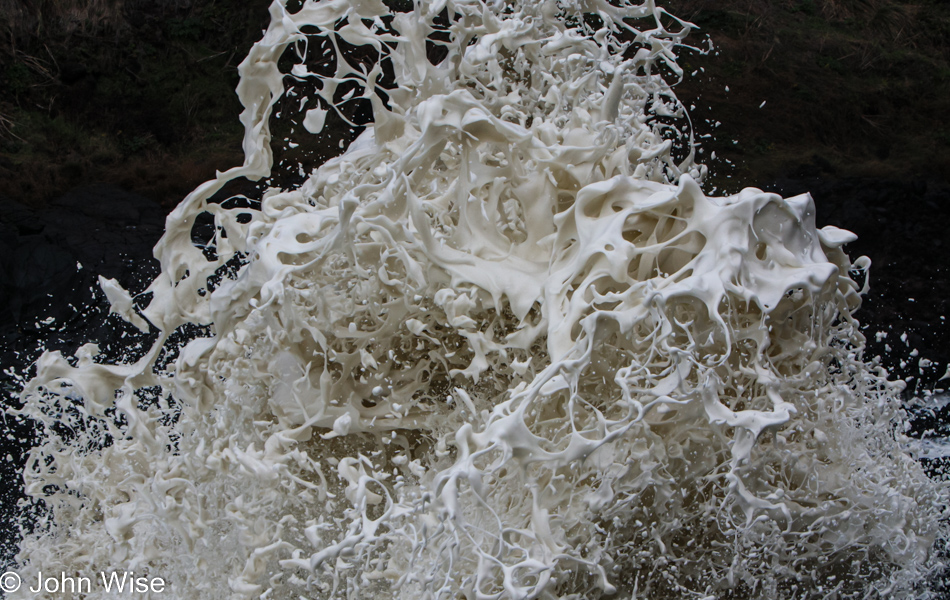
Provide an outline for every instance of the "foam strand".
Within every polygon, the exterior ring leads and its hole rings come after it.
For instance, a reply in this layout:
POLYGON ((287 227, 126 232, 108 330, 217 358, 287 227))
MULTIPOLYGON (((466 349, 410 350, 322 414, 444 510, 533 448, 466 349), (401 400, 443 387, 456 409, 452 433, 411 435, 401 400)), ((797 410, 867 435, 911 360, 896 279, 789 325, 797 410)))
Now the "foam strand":
POLYGON ((107 365, 90 344, 72 358, 47 353, 23 393, 24 410, 44 431, 25 473, 28 492, 49 507, 39 527, 25 537, 18 559, 26 581, 40 571, 93 576, 120 566, 168 580, 164 598, 317 598, 530 599, 619 597, 850 598, 907 596, 922 578, 940 567, 934 550, 945 537, 946 490, 903 451, 898 386, 862 360, 863 339, 853 318, 862 291, 848 273, 867 269, 866 258, 852 263, 841 248, 855 236, 834 227, 817 228, 809 195, 786 199, 751 188, 723 199, 705 196, 687 117, 671 88, 682 75, 674 54, 692 27, 648 2, 419 0, 400 13, 375 0, 306 2, 295 12, 275 1, 269 28, 240 67, 246 162, 196 189, 172 212, 155 254, 163 266, 141 311, 118 283, 102 280, 114 312, 158 338, 136 363, 107 365), (352 123, 352 102, 371 107, 373 124, 340 156, 312 170, 301 186, 265 189, 256 210, 214 200, 230 181, 273 174, 273 119, 297 122, 296 144, 306 144, 334 119, 352 123), (205 248, 192 242, 194 223, 208 212, 217 232, 205 248), (174 334, 198 325, 208 332, 178 349, 174 334), (300 98, 299 109, 273 114, 280 98, 300 98))

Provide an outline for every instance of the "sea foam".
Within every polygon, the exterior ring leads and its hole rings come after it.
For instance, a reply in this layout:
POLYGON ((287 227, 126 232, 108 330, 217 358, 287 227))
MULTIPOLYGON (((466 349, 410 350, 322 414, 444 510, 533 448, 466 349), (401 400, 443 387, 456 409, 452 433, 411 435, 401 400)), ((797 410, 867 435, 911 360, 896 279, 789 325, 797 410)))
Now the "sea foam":
POLYGON ((246 162, 199 187, 172 212, 156 252, 163 272, 135 299, 113 281, 101 280, 113 310, 142 331, 140 359, 109 365, 89 343, 73 357, 46 353, 22 395, 24 411, 42 431, 24 474, 28 492, 46 505, 39 524, 21 543, 18 569, 26 582, 39 571, 89 577, 118 568, 164 578, 163 598, 593 599, 598 598, 889 598, 923 594, 918 584, 939 568, 948 494, 905 450, 899 385, 866 361, 856 320, 869 261, 851 261, 841 248, 855 236, 835 227, 816 228, 813 200, 807 195, 787 199, 752 188, 724 198, 704 195, 689 120, 671 87, 683 76, 674 54, 693 27, 649 2, 420 0, 392 10, 377 0, 305 2, 292 10, 279 0, 271 6, 271 25, 240 67, 246 162), (320 165, 296 164, 302 184, 276 180, 275 149, 313 146, 330 123, 357 125, 361 109, 373 122, 341 155, 320 165), (269 182, 259 196, 228 195, 228 184, 242 179, 269 182), (215 236, 199 244, 194 235, 200 220, 214 220, 215 236), (270 132, 288 122, 283 143, 270 132))

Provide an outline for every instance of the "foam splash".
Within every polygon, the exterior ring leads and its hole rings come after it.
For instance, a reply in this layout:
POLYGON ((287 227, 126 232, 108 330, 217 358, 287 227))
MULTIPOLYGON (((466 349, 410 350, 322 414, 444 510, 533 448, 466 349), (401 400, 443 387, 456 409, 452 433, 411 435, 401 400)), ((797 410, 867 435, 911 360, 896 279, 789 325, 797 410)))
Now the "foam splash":
POLYGON ((144 331, 142 358, 126 364, 103 364, 92 344, 71 358, 46 353, 23 395, 26 413, 45 430, 25 472, 27 490, 49 507, 39 528, 24 539, 18 559, 26 582, 39 571, 88 575, 120 567, 165 578, 177 598, 600 598, 900 597, 937 568, 947 493, 904 451, 898 386, 862 360, 863 339, 852 316, 862 289, 848 274, 867 270, 866 258, 852 263, 841 248, 854 235, 834 227, 816 228, 811 197, 782 198, 752 188, 723 199, 703 195, 687 118, 670 85, 681 75, 673 52, 692 28, 652 3, 420 1, 400 13, 375 0, 305 2, 296 12, 275 1, 270 27, 240 67, 246 162, 198 188, 171 214, 156 253, 163 271, 140 299, 103 280, 113 310, 144 331), (220 200, 229 181, 267 177, 275 168, 270 129, 282 97, 281 119, 300 124, 287 146, 305 145, 334 119, 355 122, 354 103, 371 110, 373 124, 342 154, 309 173, 302 185, 220 200), (211 215, 216 235, 206 244, 192 241, 196 223, 211 215), (174 340, 197 324, 207 333, 179 349, 174 340))

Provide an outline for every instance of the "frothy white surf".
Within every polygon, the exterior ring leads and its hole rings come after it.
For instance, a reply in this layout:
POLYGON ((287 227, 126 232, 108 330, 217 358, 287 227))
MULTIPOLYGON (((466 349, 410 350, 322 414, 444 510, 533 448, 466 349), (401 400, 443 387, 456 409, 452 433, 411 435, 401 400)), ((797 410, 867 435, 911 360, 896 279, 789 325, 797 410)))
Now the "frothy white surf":
POLYGON ((848 273, 866 269, 840 249, 853 235, 832 227, 817 230, 810 196, 785 199, 753 189, 725 198, 706 197, 696 182, 705 173, 693 162, 686 118, 669 84, 680 73, 673 51, 691 28, 649 2, 417 0, 410 12, 392 12, 376 0, 329 0, 291 11, 275 1, 270 27, 240 68, 246 162, 197 189, 172 213, 156 253, 163 266, 142 311, 115 282, 102 281, 115 312, 159 338, 134 364, 102 364, 89 344, 74 359, 47 353, 23 395, 26 413, 46 428, 25 473, 29 491, 49 506, 43 525, 24 539, 19 559, 25 581, 37 572, 92 576, 118 567, 165 578, 168 598, 595 598, 616 593, 622 598, 895 597, 908 594, 933 568, 947 494, 903 451, 898 387, 861 360, 863 340, 852 317, 861 289, 848 273), (343 155, 317 168, 299 189, 265 191, 259 210, 208 200, 231 179, 268 177, 273 166, 270 126, 276 101, 300 84, 312 93, 299 101, 297 144, 304 144, 355 98, 371 102, 374 123, 343 155), (193 224, 206 212, 215 219, 214 253, 192 242, 193 224), (175 354, 172 334, 189 323, 210 331, 175 354), (278 59, 295 49, 300 58, 287 75, 278 59), (319 72, 308 62, 312 47, 325 48, 319 72))

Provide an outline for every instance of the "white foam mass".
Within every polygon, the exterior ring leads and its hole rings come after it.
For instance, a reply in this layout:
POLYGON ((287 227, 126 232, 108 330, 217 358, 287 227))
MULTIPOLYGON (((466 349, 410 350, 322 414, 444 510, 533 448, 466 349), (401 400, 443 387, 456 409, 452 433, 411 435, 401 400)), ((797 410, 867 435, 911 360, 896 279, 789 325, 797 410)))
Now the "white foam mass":
MULTIPOLYGON (((277 0, 268 30, 240 67, 246 162, 196 189, 173 211, 155 253, 163 272, 136 300, 110 280, 103 283, 115 312, 158 337, 134 363, 109 364, 88 344, 73 358, 46 353, 21 398, 43 433, 24 474, 28 491, 49 509, 21 546, 18 569, 27 583, 39 572, 90 576, 119 568, 165 578, 164 598, 405 598, 409 599, 780 598, 903 597, 938 567, 937 546, 945 537, 946 486, 931 479, 904 449, 898 385, 862 359, 863 339, 852 316, 862 289, 848 274, 867 270, 866 258, 852 263, 840 247, 854 236, 833 226, 817 230, 811 197, 783 198, 751 188, 728 198, 703 195, 686 117, 670 86, 681 74, 674 51, 692 27, 653 4, 598 0, 416 0, 407 13, 391 11, 378 0, 306 2, 294 13, 277 0), (271 127, 277 102, 295 82, 310 82, 315 91, 299 103, 304 126, 293 142, 303 144, 354 99, 371 103, 373 124, 341 156, 318 166, 299 187, 266 189, 258 208, 211 200, 230 180, 264 178, 272 173, 271 127), (213 253, 192 240, 193 227, 206 212, 214 221, 213 253), (308 46, 326 48, 320 73, 307 65, 308 46), (174 339, 191 325, 204 327, 178 352, 174 339), (286 54, 298 57, 290 73, 277 63, 286 54)), ((100 585, 87 598, 109 597, 100 585)))

